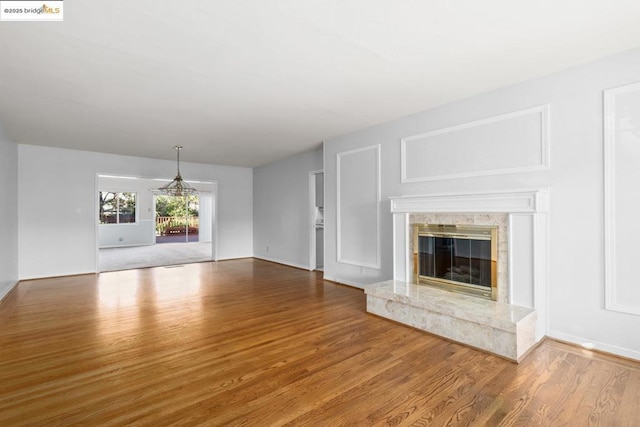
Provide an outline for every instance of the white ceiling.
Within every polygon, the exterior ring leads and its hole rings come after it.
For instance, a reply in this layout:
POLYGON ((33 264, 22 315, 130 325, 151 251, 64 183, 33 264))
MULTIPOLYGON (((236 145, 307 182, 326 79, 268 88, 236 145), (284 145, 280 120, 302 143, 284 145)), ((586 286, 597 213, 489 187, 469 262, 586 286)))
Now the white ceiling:
POLYGON ((640 0, 314 0, 230 0, 222 1, 112 0, 108 2, 65 1, 64 22, 0 22, 0 125, 14 142, 174 160, 176 143, 185 146, 180 159, 196 162, 254 167, 318 147, 322 140, 562 69, 640 45, 640 0))

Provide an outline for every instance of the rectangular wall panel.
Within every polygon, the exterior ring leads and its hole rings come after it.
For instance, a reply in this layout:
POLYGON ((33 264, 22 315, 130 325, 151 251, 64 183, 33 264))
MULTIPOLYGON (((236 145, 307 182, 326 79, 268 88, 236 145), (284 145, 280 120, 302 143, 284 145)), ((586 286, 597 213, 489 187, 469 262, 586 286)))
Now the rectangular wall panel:
POLYGON ((337 258, 338 262, 376 269, 380 269, 380 164, 379 145, 348 151, 337 154, 337 258))
POLYGON ((402 162, 401 169, 403 183, 519 172, 548 169, 549 165, 548 134, 548 106, 539 106, 523 110, 412 136, 401 139, 402 162))
POLYGON ((637 179, 640 162, 640 83, 605 91, 605 263, 606 273, 605 287, 606 309, 640 315, 640 288, 638 264, 638 245, 640 241, 640 222, 637 217, 640 210, 640 186, 637 179))

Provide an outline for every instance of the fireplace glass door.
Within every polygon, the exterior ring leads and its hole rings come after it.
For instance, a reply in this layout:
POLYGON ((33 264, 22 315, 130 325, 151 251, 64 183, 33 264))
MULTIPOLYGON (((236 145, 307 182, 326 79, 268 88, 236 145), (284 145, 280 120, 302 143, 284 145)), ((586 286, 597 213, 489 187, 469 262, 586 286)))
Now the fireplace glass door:
POLYGON ((420 275, 482 286, 491 288, 491 241, 483 240, 426 236, 419 236, 420 275))
POLYGON ((478 227, 427 225, 415 226, 414 245, 414 251, 417 259, 416 272, 418 283, 435 284, 450 290, 460 290, 486 297, 492 298, 492 289, 496 282, 496 251, 495 243, 496 229, 492 227, 478 227))

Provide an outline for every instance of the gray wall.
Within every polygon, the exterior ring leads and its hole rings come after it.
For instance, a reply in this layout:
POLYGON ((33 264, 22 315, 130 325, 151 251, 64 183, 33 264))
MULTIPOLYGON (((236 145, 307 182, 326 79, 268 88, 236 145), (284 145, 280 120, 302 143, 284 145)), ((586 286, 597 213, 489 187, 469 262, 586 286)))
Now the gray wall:
MULTIPOLYGON (((20 279, 96 272, 96 245, 97 211, 96 174, 129 175, 172 179, 175 174, 176 162, 171 161, 26 145, 18 145, 18 152, 19 266, 20 279)), ((181 163, 181 172, 184 178, 207 181, 218 181, 217 215, 218 259, 251 257, 253 245, 252 210, 252 168, 247 168, 189 163, 181 163)))
POLYGON ((309 268, 311 228, 309 206, 309 171, 322 170, 322 149, 298 155, 254 169, 253 183, 254 193, 254 213, 253 217, 254 229, 254 256, 260 258, 303 268, 309 268))
MULTIPOLYGON (((603 126, 603 90, 640 81, 640 50, 633 50, 559 73, 485 94, 326 141, 324 149, 325 191, 325 278, 360 286, 392 278, 392 220, 388 198, 393 196, 551 187, 549 278, 548 286, 549 302, 548 335, 580 344, 589 343, 600 349, 640 359, 640 334, 630 332, 640 330, 640 316, 604 310, 603 126), (550 105, 550 170, 464 178, 451 178, 425 182, 401 183, 401 138, 402 138, 545 104, 550 105), (379 268, 355 265, 337 261, 337 159, 341 153, 378 145, 380 155, 380 229, 366 231, 379 234, 381 261, 379 268)), ((349 228, 340 235, 343 245, 348 246, 348 240, 365 241, 358 228, 349 228)), ((639 167, 634 181, 640 182, 639 167)), ((358 176, 351 170, 347 176, 358 176)))
POLYGON ((17 145, 6 137, 0 127, 0 200, 2 201, 0 211, 0 225, 2 244, 0 244, 0 299, 6 295, 18 280, 18 198, 17 194, 18 164, 18 158, 17 145))

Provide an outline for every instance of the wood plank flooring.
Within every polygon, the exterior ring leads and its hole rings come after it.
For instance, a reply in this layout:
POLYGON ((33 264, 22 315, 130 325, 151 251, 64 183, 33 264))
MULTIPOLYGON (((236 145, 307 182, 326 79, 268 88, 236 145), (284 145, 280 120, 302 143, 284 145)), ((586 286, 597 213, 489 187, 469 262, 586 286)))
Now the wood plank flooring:
POLYGON ((321 275, 262 261, 247 259, 180 267, 148 269, 22 282, 0 305, 0 426, 55 426, 59 425, 122 426, 202 425, 309 426, 363 425, 580 426, 640 426, 640 364, 599 354, 546 339, 521 365, 367 314, 363 291, 322 281, 321 275))

